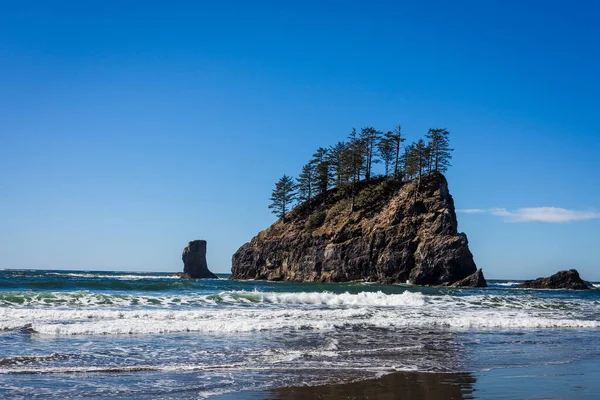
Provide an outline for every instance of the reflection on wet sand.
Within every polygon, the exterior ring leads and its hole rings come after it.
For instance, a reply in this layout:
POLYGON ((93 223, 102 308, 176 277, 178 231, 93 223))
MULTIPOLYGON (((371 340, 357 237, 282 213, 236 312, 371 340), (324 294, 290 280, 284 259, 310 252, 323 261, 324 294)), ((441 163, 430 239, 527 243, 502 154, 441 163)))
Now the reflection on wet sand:
POLYGON ((308 399, 331 400, 386 400, 409 399, 441 400, 454 399, 473 399, 474 385, 476 381, 475 377, 469 373, 434 373, 412 372, 396 372, 379 378, 360 381, 351 383, 301 387, 292 387, 276 389, 266 392, 238 392, 213 398, 221 400, 245 399, 252 400, 304 400, 308 399))
POLYGON ((409 372, 398 372, 376 379, 344 384, 276 389, 264 397, 267 399, 288 400, 321 399, 326 400, 351 399, 378 399, 382 400, 401 399, 422 399, 435 400, 458 399, 471 399, 476 379, 469 373, 431 373, 409 372))

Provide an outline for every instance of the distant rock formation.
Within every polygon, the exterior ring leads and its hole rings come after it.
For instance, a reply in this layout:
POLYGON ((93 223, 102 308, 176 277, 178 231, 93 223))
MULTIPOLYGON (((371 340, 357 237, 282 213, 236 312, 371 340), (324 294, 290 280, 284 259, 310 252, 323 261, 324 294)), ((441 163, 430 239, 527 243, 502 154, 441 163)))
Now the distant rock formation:
POLYGON ((481 270, 477 270, 465 233, 458 233, 454 203, 444 176, 438 172, 431 172, 420 179, 402 183, 389 179, 361 182, 355 193, 355 207, 351 213, 351 202, 348 190, 333 189, 312 200, 299 205, 286 215, 285 222, 280 220, 245 244, 232 256, 232 279, 248 279, 337 282, 346 281, 360 281, 445 286, 455 285, 485 287, 486 283, 481 270))
POLYGON ((557 273, 549 277, 526 281, 518 286, 518 288, 543 289, 562 289, 585 290, 591 289, 580 277, 578 271, 574 269, 558 271, 557 273))
POLYGON ((206 260, 206 252, 207 242, 204 240, 193 240, 195 241, 190 241, 183 251, 182 258, 184 265, 184 269, 183 273, 177 273, 176 275, 182 278, 189 278, 193 279, 210 278, 216 279, 218 277, 210 271, 209 271, 206 260))

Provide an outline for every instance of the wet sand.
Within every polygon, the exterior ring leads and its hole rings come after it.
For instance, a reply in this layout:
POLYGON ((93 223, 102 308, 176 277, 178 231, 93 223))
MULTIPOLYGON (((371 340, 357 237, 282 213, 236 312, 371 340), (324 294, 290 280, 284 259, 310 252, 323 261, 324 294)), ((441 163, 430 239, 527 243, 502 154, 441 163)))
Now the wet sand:
POLYGON ((242 392, 213 397, 210 399, 219 400, 237 400, 241 399, 256 400, 304 400, 309 399, 332 400, 350 399, 354 400, 379 399, 377 400, 414 399, 443 400, 450 399, 471 399, 475 379, 470 373, 431 373, 409 372, 397 372, 378 378, 343 384, 336 384, 306 387, 288 387, 265 392, 242 392))

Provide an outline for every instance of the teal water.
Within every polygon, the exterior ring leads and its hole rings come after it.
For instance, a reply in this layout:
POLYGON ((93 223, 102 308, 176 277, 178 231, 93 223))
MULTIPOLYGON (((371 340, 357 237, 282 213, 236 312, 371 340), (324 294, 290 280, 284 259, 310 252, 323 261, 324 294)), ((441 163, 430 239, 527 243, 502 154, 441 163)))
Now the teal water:
POLYGON ((493 397, 503 385, 504 397, 557 398, 595 398, 600 390, 595 375, 600 376, 600 289, 585 292, 517 290, 515 281, 491 281, 488 289, 448 289, 357 283, 332 284, 217 280, 180 280, 166 273, 0 270, 0 398, 156 398, 199 399, 225 393, 274 389, 285 386, 310 385, 366 379, 398 371, 470 373, 477 381, 471 397, 493 397), (547 376, 546 391, 527 385, 527 375, 547 376))

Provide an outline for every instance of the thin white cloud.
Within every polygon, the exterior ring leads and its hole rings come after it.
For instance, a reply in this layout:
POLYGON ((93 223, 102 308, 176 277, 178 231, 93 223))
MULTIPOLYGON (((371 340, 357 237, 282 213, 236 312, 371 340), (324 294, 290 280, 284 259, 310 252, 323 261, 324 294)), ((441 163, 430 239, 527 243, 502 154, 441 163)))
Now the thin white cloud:
POLYGON ((532 207, 530 208, 521 208, 510 211, 505 208, 479 209, 460 209, 456 212, 468 214, 487 214, 495 216, 503 217, 506 222, 530 222, 534 221, 552 223, 562 223, 576 221, 583 221, 587 220, 600 219, 600 212, 590 211, 569 210, 569 209, 554 207, 532 207))
POLYGON ((486 213, 486 210, 482 209, 460 209, 455 211, 467 214, 473 214, 486 213))

